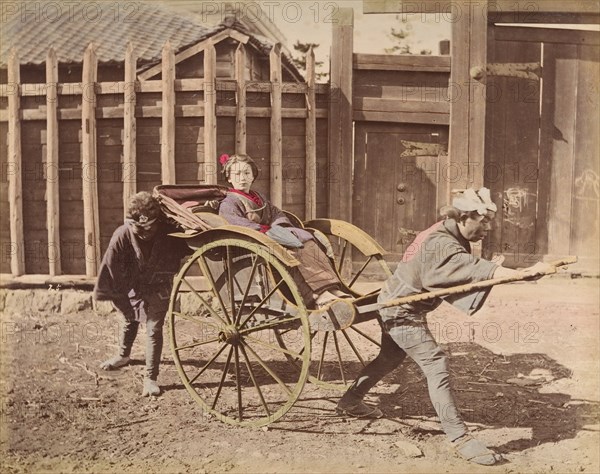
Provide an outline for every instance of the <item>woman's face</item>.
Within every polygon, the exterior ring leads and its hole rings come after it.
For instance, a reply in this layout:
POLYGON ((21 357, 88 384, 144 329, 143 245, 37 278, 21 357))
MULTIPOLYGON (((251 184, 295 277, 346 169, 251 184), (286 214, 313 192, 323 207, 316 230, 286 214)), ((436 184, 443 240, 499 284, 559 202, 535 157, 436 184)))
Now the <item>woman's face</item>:
POLYGON ((249 163, 237 162, 231 166, 229 177, 228 180, 234 189, 248 193, 253 182, 254 178, 252 168, 249 163))

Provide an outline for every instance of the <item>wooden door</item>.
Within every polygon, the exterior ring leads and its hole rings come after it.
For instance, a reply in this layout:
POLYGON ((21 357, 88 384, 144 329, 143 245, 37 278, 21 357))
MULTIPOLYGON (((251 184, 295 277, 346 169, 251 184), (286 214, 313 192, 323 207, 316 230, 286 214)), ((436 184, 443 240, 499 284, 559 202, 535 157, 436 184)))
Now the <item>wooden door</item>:
POLYGON ((491 26, 488 48, 488 68, 486 106, 486 147, 484 183, 491 189, 500 210, 492 236, 486 244, 486 253, 499 252, 508 257, 507 264, 516 267, 528 266, 543 257, 575 254, 583 258, 598 258, 598 221, 599 107, 598 99, 599 67, 598 33, 534 28, 491 26), (520 69, 525 63, 534 66, 529 77, 519 77, 506 69, 498 68, 510 63, 520 69))
POLYGON ((375 238, 389 254, 385 260, 398 261, 418 232, 427 228, 435 222, 439 206, 440 180, 444 190, 447 181, 442 176, 446 169, 447 127, 356 122, 355 131, 354 187, 353 196, 353 222, 375 238))

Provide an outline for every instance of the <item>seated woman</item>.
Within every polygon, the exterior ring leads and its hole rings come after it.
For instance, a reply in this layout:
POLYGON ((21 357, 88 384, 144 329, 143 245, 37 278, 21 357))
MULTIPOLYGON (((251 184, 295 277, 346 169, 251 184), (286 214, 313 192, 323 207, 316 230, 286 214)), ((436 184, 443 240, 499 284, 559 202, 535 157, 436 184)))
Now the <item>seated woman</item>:
POLYGON ((295 227, 283 212, 259 193, 250 189, 258 174, 258 167, 248 155, 222 155, 220 159, 224 175, 232 187, 219 205, 219 214, 231 224, 247 227, 264 233, 285 246, 301 264, 290 271, 304 300, 308 307, 321 307, 338 298, 351 296, 342 291, 343 287, 327 256, 315 240, 314 235, 304 229, 295 227))

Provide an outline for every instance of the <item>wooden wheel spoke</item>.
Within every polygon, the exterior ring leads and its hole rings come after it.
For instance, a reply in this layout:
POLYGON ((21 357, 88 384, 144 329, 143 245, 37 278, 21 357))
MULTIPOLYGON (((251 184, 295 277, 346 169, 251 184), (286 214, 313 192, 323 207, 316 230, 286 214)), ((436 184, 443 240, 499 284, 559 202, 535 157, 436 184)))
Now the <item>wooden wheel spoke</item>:
POLYGON ((263 394, 257 381, 254 374, 254 370, 252 368, 251 363, 243 345, 240 345, 239 348, 244 358, 245 363, 248 369, 251 379, 258 394, 262 404, 268 416, 272 414, 271 413, 265 400, 263 394))
POLYGON ((316 378, 319 380, 321 376, 321 373, 324 360, 329 332, 325 332, 319 363, 316 378))
POLYGON ((233 281, 234 280, 233 271, 233 264, 230 251, 230 246, 226 246, 226 262, 227 288, 229 293, 232 317, 231 323, 235 320, 234 314, 235 312, 235 304, 234 297, 235 297, 233 281))
POLYGON ((358 278, 366 268, 368 264, 369 264, 373 257, 374 256, 370 256, 367 260, 362 266, 358 272, 354 276, 348 285, 348 287, 350 287, 351 288, 358 278))
POLYGON ((185 278, 182 278, 182 280, 188 287, 197 298, 199 298, 203 305, 204 305, 211 315, 218 319, 223 325, 227 325, 227 324, 212 307, 191 285, 185 278))
POLYGON ((340 257, 339 259, 338 272, 341 276, 342 272, 342 269, 345 257, 348 241, 344 239, 343 241, 343 245, 340 257))
POLYGON ((346 383, 345 374, 343 368, 343 363, 342 358, 339 347, 339 343, 337 335, 334 331, 332 334, 333 336, 335 349, 337 354, 339 370, 340 370, 340 374, 342 378, 342 381, 345 386, 346 383))
POLYGON ((189 382, 191 384, 201 375, 205 372, 205 371, 219 356, 225 349, 228 346, 224 343, 219 350, 217 352, 200 370, 189 382))
POLYGON ((196 342, 182 346, 172 348, 176 351, 185 350, 183 349, 188 349, 211 343, 218 342, 220 338, 216 338, 208 340, 196 342))
POLYGON ((255 338, 251 336, 247 336, 246 339, 251 341, 257 344, 262 346, 284 354, 287 354, 293 357, 297 358, 301 358, 301 353, 294 352, 282 347, 270 344, 259 339, 255 338))
POLYGON ((191 322, 195 324, 208 326, 218 330, 220 329, 220 326, 210 321, 204 320, 200 320, 191 316, 189 316, 183 313, 175 311, 172 312, 176 316, 191 322))
POLYGON ((269 367, 251 347, 246 343, 243 340, 242 343, 245 347, 254 357, 257 361, 270 376, 281 386, 288 396, 292 395, 292 392, 278 375, 269 367))
POLYGON ((381 346, 380 342, 377 341, 371 337, 360 330, 353 326, 350 326, 350 329, 354 330, 356 332, 366 339, 368 340, 374 344, 379 347, 381 347, 381 346))
POLYGON ((300 317, 293 317, 291 318, 287 318, 277 319, 276 321, 270 322, 257 326, 251 328, 247 328, 239 331, 240 334, 245 335, 254 332, 277 327, 278 326, 290 322, 297 321, 300 317))
POLYGON ((234 320, 236 324, 240 321, 242 313, 243 308, 245 304, 251 287, 253 282, 255 273, 258 266, 258 258, 255 257, 254 260, 247 286, 244 292, 243 297, 234 320))
POLYGON ((200 255, 198 259, 199 264, 205 277, 209 280, 210 285, 213 290, 225 317, 227 322, 223 324, 231 324, 231 319, 229 315, 220 293, 217 288, 214 278, 208 267, 203 255, 200 255))
POLYGON ((363 366, 365 366, 366 365, 362 357, 347 333, 346 330, 341 331, 348 344, 363 366))
POLYGON ((233 346, 231 346, 221 377, 217 391, 211 407, 214 411, 223 387, 224 382, 228 372, 231 360, 233 353, 233 346))
POLYGON ((240 329, 244 328, 244 327, 254 314, 266 303, 283 282, 283 280, 280 280, 274 288, 269 291, 269 292, 258 304, 250 313, 239 326, 240 329))
POLYGON ((240 375, 240 368, 239 353, 238 346, 236 345, 232 347, 234 347, 234 354, 235 356, 234 361, 236 377, 236 384, 238 407, 238 418, 241 423, 243 416, 242 391, 240 375))

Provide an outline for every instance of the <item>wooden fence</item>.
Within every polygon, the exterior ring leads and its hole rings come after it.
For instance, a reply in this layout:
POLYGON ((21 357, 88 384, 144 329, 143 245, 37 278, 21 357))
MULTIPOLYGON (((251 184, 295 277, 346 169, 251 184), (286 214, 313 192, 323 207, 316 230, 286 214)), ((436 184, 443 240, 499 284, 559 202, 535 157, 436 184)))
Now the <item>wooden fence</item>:
POLYGON ((59 83, 56 53, 49 48, 46 63, 46 76, 36 83, 21 82, 18 51, 13 51, 8 62, 7 82, 0 88, 0 132, 7 146, 0 155, 4 177, 0 190, 1 214, 11 216, 0 224, 2 251, 1 273, 59 275, 63 274, 95 276, 101 256, 113 231, 123 220, 124 202, 138 190, 150 190, 157 184, 224 183, 219 174, 217 158, 220 153, 248 153, 257 160, 260 170, 256 188, 269 194, 275 203, 305 218, 326 214, 327 194, 329 84, 316 84, 313 51, 307 54, 307 81, 303 83, 282 82, 281 49, 274 47, 269 56, 270 81, 250 81, 246 79, 246 48, 241 42, 235 52, 234 79, 217 79, 215 46, 209 41, 203 44, 203 78, 177 79, 174 51, 168 43, 164 46, 159 80, 141 80, 136 74, 137 62, 130 44, 124 62, 123 81, 98 82, 98 64, 93 43, 89 45, 83 58, 83 71, 80 83, 59 83))

